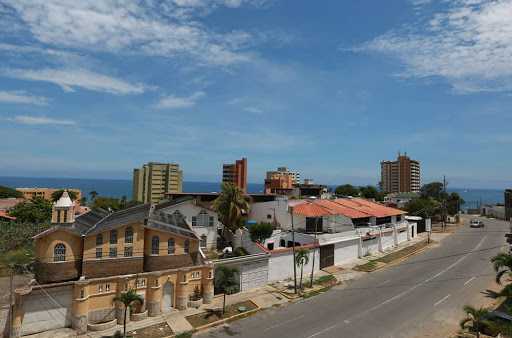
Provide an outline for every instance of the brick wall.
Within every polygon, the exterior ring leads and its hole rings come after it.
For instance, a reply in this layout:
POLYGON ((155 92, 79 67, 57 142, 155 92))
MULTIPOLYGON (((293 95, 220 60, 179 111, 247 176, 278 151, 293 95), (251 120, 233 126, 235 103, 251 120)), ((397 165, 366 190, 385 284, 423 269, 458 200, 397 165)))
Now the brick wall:
POLYGON ((194 266, 194 262, 190 254, 182 254, 178 255, 154 256, 144 256, 144 271, 156 271, 170 269, 192 266, 194 266))
POLYGON ((59 282, 71 280, 80 278, 81 273, 81 267, 82 265, 81 260, 78 260, 66 262, 44 263, 36 260, 34 267, 35 278, 37 282, 41 284, 55 282, 59 282))
POLYGON ((105 277, 109 276, 139 273, 143 272, 143 266, 144 262, 142 257, 136 257, 138 258, 122 259, 98 260, 90 261, 86 261, 83 263, 82 276, 89 278, 105 277))

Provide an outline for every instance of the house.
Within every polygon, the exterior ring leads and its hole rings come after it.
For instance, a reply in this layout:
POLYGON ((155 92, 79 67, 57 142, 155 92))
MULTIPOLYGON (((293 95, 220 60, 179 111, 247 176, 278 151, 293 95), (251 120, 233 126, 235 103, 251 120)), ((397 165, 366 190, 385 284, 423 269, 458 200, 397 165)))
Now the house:
POLYGON ((132 288, 146 301, 127 320, 140 320, 148 316, 153 317, 172 308, 183 309, 187 308, 190 296, 196 287, 202 290, 204 304, 211 302, 213 295, 213 267, 203 261, 204 257, 199 246, 200 240, 197 234, 182 216, 159 211, 150 203, 137 206, 113 213, 98 208, 75 218, 75 207, 66 190, 60 199, 53 205, 52 227, 34 237, 36 243, 35 266, 35 280, 25 287, 16 290, 13 318, 13 335, 18 336, 31 334, 52 329, 71 326, 79 332, 105 329, 124 322, 122 303, 111 303, 113 296, 121 294, 132 288))
MULTIPOLYGON (((196 199, 198 203, 205 206, 212 207, 213 201, 219 197, 220 193, 213 192, 211 193, 176 193, 170 192, 165 194, 169 200, 173 200, 187 196, 192 196, 196 199)), ((276 200, 277 196, 276 194, 246 194, 249 198, 250 203, 255 203, 272 201, 276 200)))
POLYGON ((23 198, 4 198, 0 199, 0 211, 9 212, 13 207, 22 202, 27 201, 23 198))
POLYGON ((413 192, 410 192, 406 193, 392 193, 385 196, 384 201, 387 203, 393 203, 401 207, 405 205, 407 203, 414 199, 420 198, 420 194, 418 193, 413 192))
POLYGON ((155 211, 160 211, 168 215, 177 215, 189 222, 194 230, 199 236, 201 240, 200 245, 203 248, 212 249, 217 247, 218 219, 218 213, 214 211, 209 207, 198 202, 196 198, 190 195, 185 195, 185 196, 168 201, 163 202, 155 206, 155 211))

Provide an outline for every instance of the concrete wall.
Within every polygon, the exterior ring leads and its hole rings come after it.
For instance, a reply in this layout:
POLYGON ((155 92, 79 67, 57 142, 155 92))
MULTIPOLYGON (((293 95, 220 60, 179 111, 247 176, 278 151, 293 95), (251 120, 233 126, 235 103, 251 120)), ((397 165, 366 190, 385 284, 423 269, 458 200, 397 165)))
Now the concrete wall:
POLYGON ((358 258, 359 250, 360 238, 354 238, 349 240, 339 242, 334 244, 334 264, 339 264, 353 260, 358 258))
MULTIPOLYGON (((278 252, 271 252, 271 256, 269 260, 269 275, 268 273, 269 284, 282 280, 294 277, 293 270, 294 269, 293 260, 294 262, 292 249, 284 251, 278 252)), ((313 262, 313 248, 307 248, 310 252, 309 263, 304 266, 304 270, 303 281, 308 280, 310 275, 313 262)), ((317 248, 315 255, 315 271, 319 271, 320 253, 319 247, 317 248)), ((299 282, 300 276, 300 267, 297 267, 297 277, 299 282)))
POLYGON ((249 219, 254 220, 260 222, 267 222, 272 224, 276 224, 276 226, 285 229, 287 228, 287 217, 288 201, 277 201, 254 203, 250 203, 250 208, 249 219))

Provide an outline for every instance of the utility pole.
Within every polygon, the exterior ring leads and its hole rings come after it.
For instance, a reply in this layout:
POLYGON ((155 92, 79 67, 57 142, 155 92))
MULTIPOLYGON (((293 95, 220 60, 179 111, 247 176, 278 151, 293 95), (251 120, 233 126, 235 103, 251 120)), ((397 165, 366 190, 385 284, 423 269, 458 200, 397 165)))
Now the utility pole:
POLYGON ((297 294, 297 276, 296 272, 295 255, 295 243, 294 228, 293 215, 294 207, 292 207, 290 208, 291 212, 291 217, 292 235, 292 239, 293 245, 292 243, 293 253, 293 258, 294 276, 294 293, 297 294))
POLYGON ((444 174, 443 176, 443 181, 444 199, 444 206, 443 219, 444 229, 448 228, 447 227, 447 207, 446 202, 447 204, 446 191, 446 179, 444 174))
POLYGON ((313 278, 315 261, 316 249, 317 230, 317 224, 319 217, 317 216, 315 220, 315 230, 314 241, 313 258, 312 263, 311 280, 311 287, 313 287, 313 278))
POLYGON ((10 307, 9 316, 8 321, 9 319, 9 337, 12 337, 13 319, 13 309, 14 311, 13 302, 13 295, 14 291, 13 278, 13 269, 14 265, 13 264, 9 264, 10 282, 10 288, 9 303, 10 307))

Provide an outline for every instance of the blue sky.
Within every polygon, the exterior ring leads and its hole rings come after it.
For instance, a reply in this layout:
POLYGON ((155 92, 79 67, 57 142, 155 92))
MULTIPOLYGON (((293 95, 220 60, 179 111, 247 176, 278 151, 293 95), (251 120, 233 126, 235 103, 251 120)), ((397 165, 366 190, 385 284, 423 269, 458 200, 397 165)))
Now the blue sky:
POLYGON ((132 169, 153 160, 180 163, 186 181, 220 181, 222 165, 243 157, 249 158, 249 182, 262 182, 266 171, 284 165, 317 182, 329 184, 377 184, 382 160, 394 160, 399 150, 420 161, 422 184, 448 176, 453 187, 510 188, 512 160, 512 0, 491 1, 475 0, 312 1, 244 0, 126 0, 120 1, 0 0, 0 122, 3 145, 0 149, 0 176, 131 178, 132 169))

